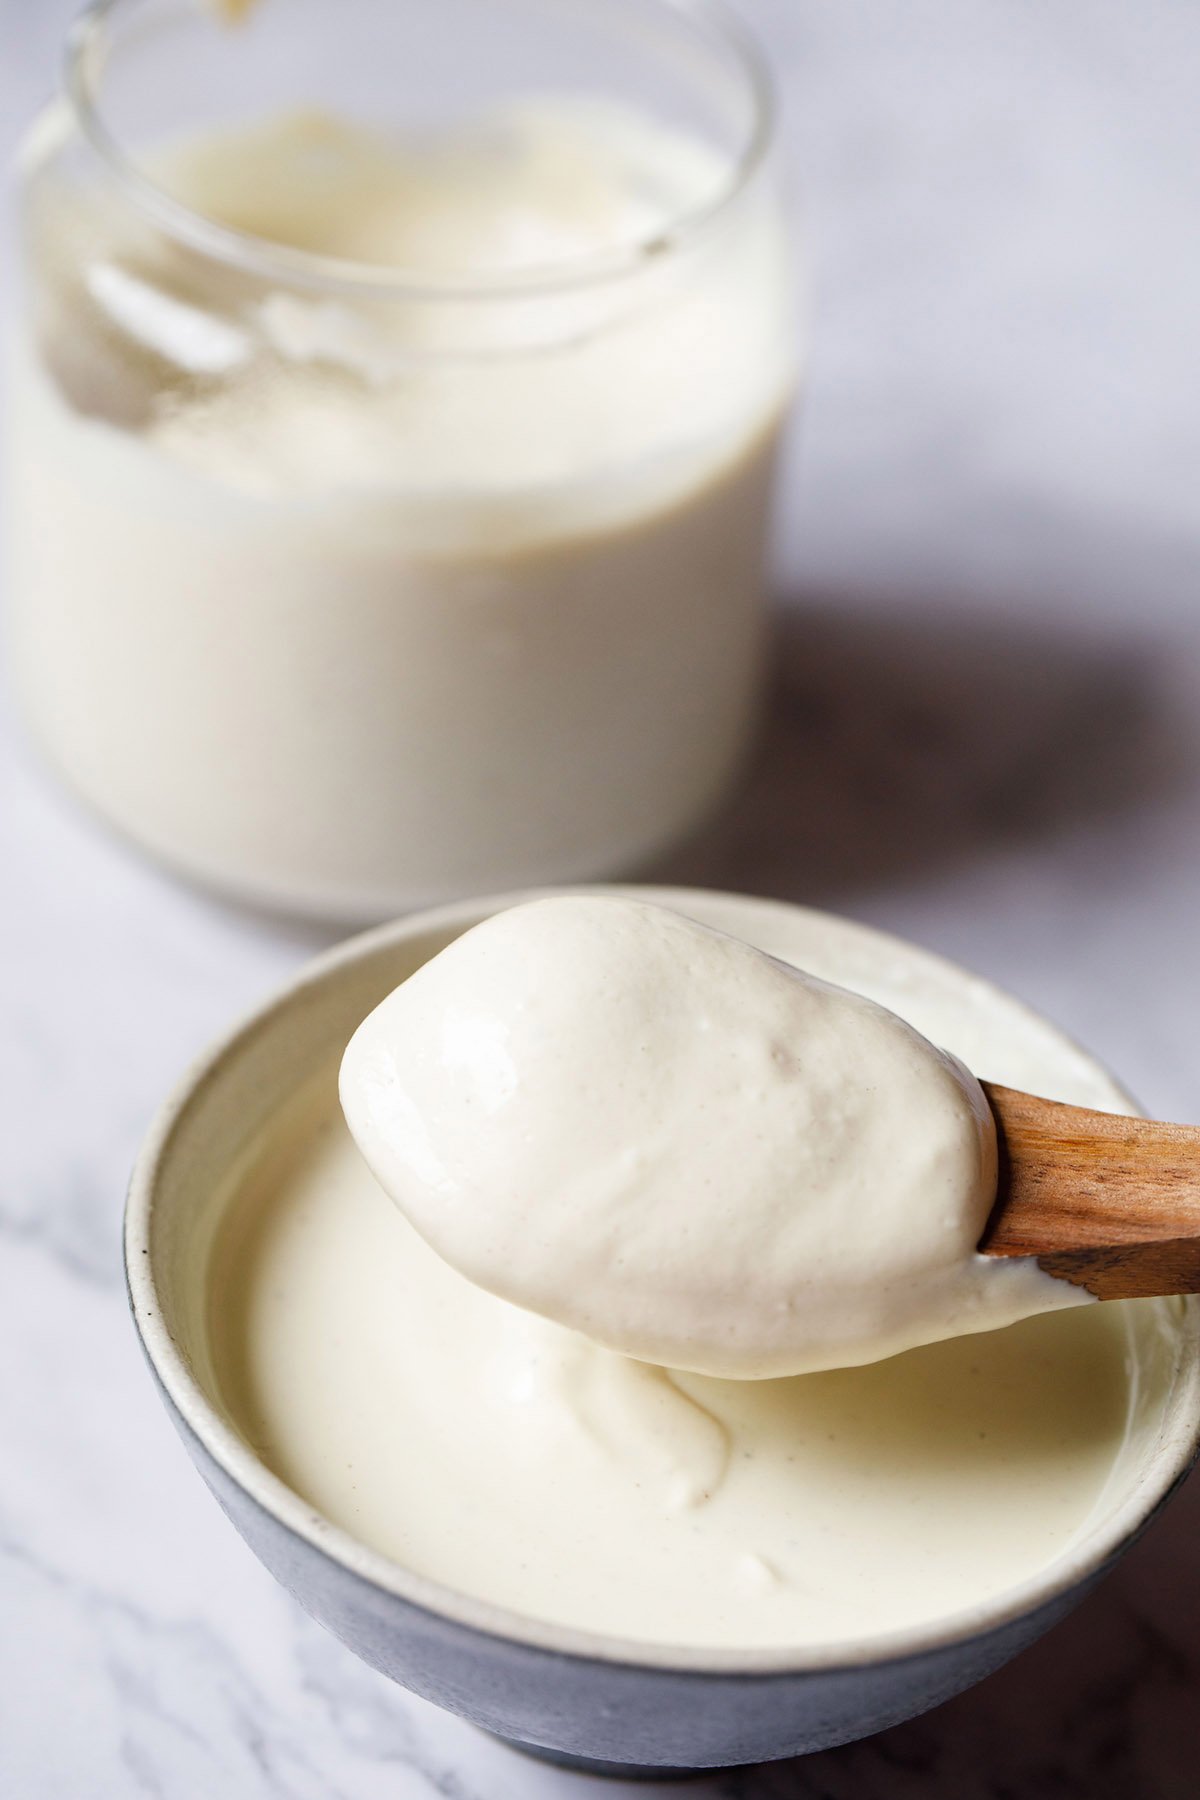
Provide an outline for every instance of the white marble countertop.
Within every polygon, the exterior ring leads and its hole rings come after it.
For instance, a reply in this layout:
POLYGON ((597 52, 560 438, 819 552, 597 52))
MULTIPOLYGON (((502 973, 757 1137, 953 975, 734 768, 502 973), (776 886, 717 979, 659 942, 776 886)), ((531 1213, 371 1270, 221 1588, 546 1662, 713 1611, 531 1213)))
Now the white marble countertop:
MULTIPOLYGON (((788 481, 779 562, 786 619, 767 756, 733 816, 692 862, 700 879, 827 904, 941 948, 1024 994, 1098 1051, 1157 1113, 1200 1119, 1197 924, 1200 890, 1200 269, 1195 230, 1200 12, 1176 2, 882 1, 744 0, 774 54, 787 100, 787 153, 804 176, 818 287, 810 403, 788 481)), ((0 1063, 0 1793, 15 1800, 267 1800, 571 1800, 600 1790, 521 1758, 376 1678, 299 1612, 235 1537, 187 1463, 145 1375, 125 1313, 117 1236, 125 1173, 152 1108, 190 1055, 324 941, 322 933, 238 915, 175 886, 112 843, 51 786, 13 737, 0 814, 5 998, 0 1063)), ((967 1697, 876 1740, 797 1763, 703 1779, 686 1790, 698 1800, 1192 1800, 1200 1764, 1200 1484, 1066 1626, 967 1697)), ((0 115, 15 128, 50 81, 63 0, 3 0, 0 115)))

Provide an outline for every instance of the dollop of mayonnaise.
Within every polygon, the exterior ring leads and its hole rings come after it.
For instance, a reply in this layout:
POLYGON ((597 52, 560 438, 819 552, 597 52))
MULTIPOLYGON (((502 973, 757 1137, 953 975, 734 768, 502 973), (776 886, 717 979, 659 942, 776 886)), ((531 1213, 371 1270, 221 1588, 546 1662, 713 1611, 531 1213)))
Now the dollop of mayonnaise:
POLYGON ((1085 1297, 1026 1262, 991 1261, 975 1251, 995 1195, 996 1148, 993 1118, 975 1077, 890 1011, 657 906, 614 897, 578 895, 541 899, 499 913, 460 937, 387 997, 358 1028, 343 1057, 340 1090, 348 1125, 377 1179, 439 1256, 479 1286, 639 1360, 716 1377, 765 1378, 866 1363, 954 1335, 993 1328, 1085 1297))

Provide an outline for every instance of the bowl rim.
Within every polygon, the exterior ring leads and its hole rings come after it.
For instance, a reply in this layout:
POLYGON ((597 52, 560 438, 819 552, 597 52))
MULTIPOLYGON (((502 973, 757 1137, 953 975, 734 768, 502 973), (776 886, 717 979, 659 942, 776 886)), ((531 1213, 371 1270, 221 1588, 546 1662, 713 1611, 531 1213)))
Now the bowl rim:
MULTIPOLYGON (((226 1477, 276 1523, 370 1587, 444 1621, 534 1651, 652 1671, 715 1676, 787 1676, 863 1669, 940 1651, 993 1632, 1051 1604, 1097 1575, 1137 1537, 1182 1481, 1200 1453, 1200 1296, 1186 1300, 1178 1355, 1164 1406, 1165 1434, 1155 1442, 1131 1492, 1101 1529, 1070 1545, 1047 1568, 982 1602, 916 1625, 823 1645, 719 1648, 644 1642, 535 1618, 428 1578, 375 1551, 323 1516, 268 1468, 212 1402, 168 1329, 154 1273, 154 1229, 157 1194, 178 1130, 191 1110, 245 1047, 315 989, 379 952, 445 928, 464 928, 503 908, 552 894, 583 892, 636 897, 679 908, 708 901, 756 911, 829 918, 859 941, 902 947, 906 957, 961 978, 1034 1020, 1107 1075, 1095 1058, 1034 1008, 949 959, 876 928, 794 903, 716 889, 622 884, 579 884, 483 896, 426 909, 352 936, 305 963, 295 975, 242 1017, 186 1069, 155 1116, 135 1162, 127 1195, 123 1233, 127 1295, 142 1348, 167 1401, 226 1477)), ((1119 1083, 1107 1076, 1134 1112, 1140 1109, 1119 1083)))

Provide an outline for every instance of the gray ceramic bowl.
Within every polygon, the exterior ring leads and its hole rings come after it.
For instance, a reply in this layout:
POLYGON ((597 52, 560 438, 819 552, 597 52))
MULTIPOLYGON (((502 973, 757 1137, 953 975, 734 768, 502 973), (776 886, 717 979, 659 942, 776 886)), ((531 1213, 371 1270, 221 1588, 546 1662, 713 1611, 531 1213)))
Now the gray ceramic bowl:
MULTIPOLYGON (((872 1734, 947 1699, 997 1668, 1062 1617, 1133 1541, 1183 1478, 1195 1455, 1200 1427, 1200 1306, 1177 1303, 1178 1329, 1163 1336, 1164 1379, 1109 1506, 1057 1562, 1033 1580, 950 1620, 825 1650, 712 1651, 642 1645, 537 1622, 447 1589, 377 1555, 320 1516, 265 1467, 229 1424, 216 1392, 203 1331, 203 1279, 218 1190, 233 1161, 291 1091, 398 981, 462 930, 518 895, 425 913, 358 938, 313 963, 291 986, 216 1047, 174 1092, 154 1126, 134 1173, 126 1219, 127 1271, 132 1312, 163 1401, 208 1486, 253 1551, 306 1609, 367 1662, 413 1691, 510 1740, 555 1759, 628 1773, 711 1767, 786 1757, 872 1734)), ((843 926, 866 964, 898 954, 894 942, 858 927, 843 926)), ((782 911, 771 902, 736 900, 746 931, 770 931, 782 911)), ((639 890, 702 918, 715 899, 700 892, 639 890)), ((934 980, 960 980, 947 964, 904 948, 934 980)), ((1048 1044, 1078 1062, 1081 1054, 1041 1022, 1031 1020, 1048 1044)), ((1110 1084, 1114 1109, 1129 1102, 1110 1084)))

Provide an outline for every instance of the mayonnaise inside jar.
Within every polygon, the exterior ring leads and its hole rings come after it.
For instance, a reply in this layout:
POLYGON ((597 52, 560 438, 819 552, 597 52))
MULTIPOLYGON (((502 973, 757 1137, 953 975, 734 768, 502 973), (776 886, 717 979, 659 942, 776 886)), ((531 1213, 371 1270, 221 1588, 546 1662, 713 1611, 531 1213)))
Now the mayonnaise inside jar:
POLYGON ((9 379, 13 539, 10 620, 17 682, 32 732, 70 783, 130 837, 178 869, 251 902, 358 920, 485 888, 592 877, 639 863, 694 827, 726 791, 751 738, 762 658, 764 557, 773 472, 797 360, 783 227, 761 163, 761 98, 752 68, 657 0, 643 0, 659 35, 639 39, 625 15, 591 25, 604 56, 566 55, 574 14, 536 34, 524 0, 376 9, 363 0, 296 18, 269 1, 228 32, 198 11, 163 24, 158 50, 124 30, 124 5, 94 23, 107 55, 79 56, 73 91, 32 132, 23 163, 28 306, 9 379), (449 45, 500 31, 507 74, 473 96, 449 45), (369 116, 351 111, 336 83, 350 45, 368 59, 375 33, 379 91, 369 116), (166 103, 191 58, 190 95, 209 79, 242 99, 217 123, 166 103), (134 132, 122 66, 134 57, 158 124, 134 132), (338 57, 316 53, 338 15, 338 57))

